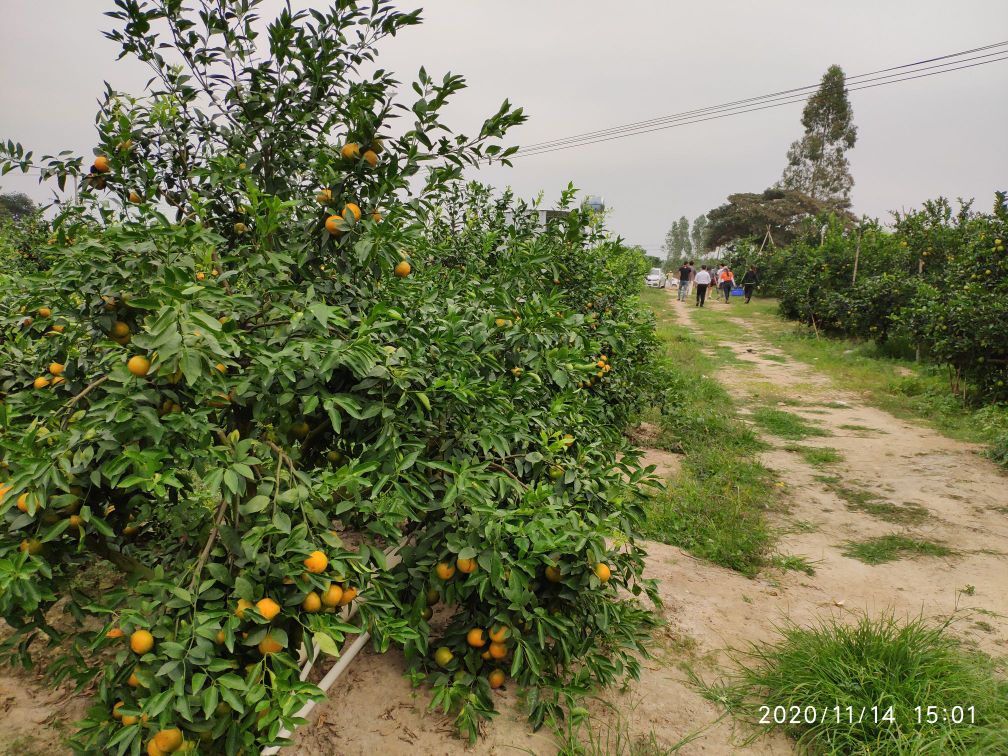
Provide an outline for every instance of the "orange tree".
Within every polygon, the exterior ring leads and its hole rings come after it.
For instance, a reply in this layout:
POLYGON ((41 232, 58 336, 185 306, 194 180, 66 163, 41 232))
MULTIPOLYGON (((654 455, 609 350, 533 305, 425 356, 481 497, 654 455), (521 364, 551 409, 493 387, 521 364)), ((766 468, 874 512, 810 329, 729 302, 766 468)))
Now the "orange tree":
POLYGON ((481 200, 454 186, 463 166, 511 154, 496 142, 524 117, 505 103, 473 139, 448 132, 438 113, 464 82, 451 74, 437 82, 421 69, 410 106, 396 101, 397 82, 373 64, 377 42, 420 20, 378 1, 364 10, 346 1, 327 11, 287 12, 264 26, 252 0, 117 2, 109 37, 154 69, 152 92, 138 99, 109 90, 97 120, 100 140, 93 159, 33 156, 12 142, 4 147, 2 170, 38 168, 45 179, 79 184, 80 202, 58 208, 43 270, 0 298, 0 614, 14 630, 2 646, 9 657, 25 660, 41 635, 62 644, 57 673, 94 686, 95 701, 74 739, 80 751, 118 753, 248 753, 273 743, 319 689, 299 679, 299 652, 335 654, 346 635, 369 629, 378 648, 403 647, 414 678, 434 685, 433 703, 455 713, 460 731, 475 739, 479 720, 493 713, 491 690, 509 676, 528 690, 532 723, 554 721, 589 686, 634 674, 651 618, 629 595, 655 591, 641 576, 643 554, 635 539, 648 478, 618 432, 648 398, 653 329, 636 304, 640 263, 580 208, 544 230, 525 222, 521 204, 481 200), (460 196, 471 209, 467 233, 446 233, 442 210, 460 196), (124 576, 112 590, 96 591, 74 577, 109 564, 124 576), (82 624, 66 639, 50 622, 57 601, 82 624))

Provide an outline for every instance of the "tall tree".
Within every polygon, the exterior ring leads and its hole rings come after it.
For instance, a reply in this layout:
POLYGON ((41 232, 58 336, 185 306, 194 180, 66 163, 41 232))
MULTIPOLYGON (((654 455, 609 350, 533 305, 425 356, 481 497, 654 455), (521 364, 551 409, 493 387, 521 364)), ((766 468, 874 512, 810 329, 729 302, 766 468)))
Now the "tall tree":
POLYGON ((728 203, 707 212, 706 248, 713 250, 721 246, 730 245, 741 239, 750 238, 758 243, 768 231, 776 245, 788 244, 800 229, 803 221, 831 211, 848 223, 854 219, 848 211, 837 209, 800 192, 775 188, 770 188, 761 193, 739 193, 728 195, 728 203))
POLYGON ((691 234, 692 250, 693 254, 699 254, 704 248, 706 241, 708 221, 706 214, 700 214, 693 222, 691 234))
POLYGON ((23 193, 0 193, 0 219, 9 217, 15 220, 30 215, 38 209, 36 205, 32 199, 23 193))
POLYGON ((845 209, 850 206, 850 194, 854 181, 845 152, 854 147, 858 131, 853 123, 853 114, 845 84, 845 76, 840 66, 832 65, 825 74, 818 91, 810 97, 803 111, 802 122, 806 132, 802 138, 792 143, 787 155, 788 164, 778 185, 780 188, 797 191, 832 207, 845 209))
POLYGON ((685 255, 689 255, 692 248, 689 231, 689 221, 684 215, 677 221, 673 222, 667 233, 663 247, 666 254, 666 263, 670 264, 685 255))

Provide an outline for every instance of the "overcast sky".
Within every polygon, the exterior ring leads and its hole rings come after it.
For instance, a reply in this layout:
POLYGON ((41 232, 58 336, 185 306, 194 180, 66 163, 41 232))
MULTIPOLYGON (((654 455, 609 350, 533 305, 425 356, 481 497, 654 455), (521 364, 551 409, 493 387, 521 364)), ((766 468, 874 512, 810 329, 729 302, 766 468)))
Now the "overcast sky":
MULTIPOLYGON (((422 64, 437 75, 449 70, 465 75, 470 85, 449 109, 446 122, 469 134, 506 98, 526 109, 530 122, 514 132, 514 143, 528 144, 814 83, 833 62, 854 75, 1008 39, 1008 0, 848 0, 843 3, 809 0, 725 0, 600 2, 596 0, 439 0, 402 6, 424 8, 425 23, 386 43, 380 62, 406 82, 422 64)), ((724 202, 728 193, 762 190, 780 177, 788 144, 800 135, 800 104, 517 160, 513 168, 494 167, 479 172, 484 181, 531 196, 543 189, 552 200, 570 180, 589 194, 602 195, 613 210, 610 226, 629 240, 657 252, 671 221, 684 214, 691 218, 724 202)), ((854 177, 853 210, 886 219, 890 209, 910 208, 933 196, 976 197, 978 206, 989 207, 994 189, 1008 189, 1008 61, 851 94, 859 139, 851 158, 854 177)), ((4 23, 0 28, 0 135, 44 153, 66 148, 89 154, 95 138, 93 119, 103 80, 124 91, 140 92, 147 71, 129 62, 115 63, 117 48, 100 35, 111 0, 4 0, 4 23)), ((0 189, 25 191, 41 200, 48 196, 30 178, 13 174, 0 178, 0 189)), ((266 0, 263 16, 283 3, 266 0)), ((325 6, 322 0, 294 4, 325 6)))

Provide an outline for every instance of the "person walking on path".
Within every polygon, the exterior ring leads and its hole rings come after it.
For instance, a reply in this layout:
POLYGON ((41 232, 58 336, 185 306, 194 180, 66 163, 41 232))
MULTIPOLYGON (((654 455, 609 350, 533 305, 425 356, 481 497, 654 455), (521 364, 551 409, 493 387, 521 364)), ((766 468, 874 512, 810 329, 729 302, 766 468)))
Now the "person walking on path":
POLYGON ((690 279, 693 271, 685 260, 678 270, 679 285, 678 288, 678 301, 685 301, 688 295, 690 279))
POLYGON ((711 275, 706 265, 702 265, 701 270, 697 272, 695 276, 696 292, 696 306, 703 307, 706 297, 707 289, 711 282, 711 275))
POLYGON ((732 288, 734 287, 735 282, 733 273, 728 266, 724 266, 719 274, 719 282, 720 288, 725 298, 725 303, 729 305, 732 288))
POLYGON ((748 304, 752 296, 755 287, 759 282, 758 275, 755 266, 750 266, 744 275, 741 281, 745 296, 744 303, 748 304))
POLYGON ((689 280, 688 281, 686 293, 687 297, 691 293, 696 273, 696 268, 693 260, 690 260, 687 264, 690 270, 689 280))

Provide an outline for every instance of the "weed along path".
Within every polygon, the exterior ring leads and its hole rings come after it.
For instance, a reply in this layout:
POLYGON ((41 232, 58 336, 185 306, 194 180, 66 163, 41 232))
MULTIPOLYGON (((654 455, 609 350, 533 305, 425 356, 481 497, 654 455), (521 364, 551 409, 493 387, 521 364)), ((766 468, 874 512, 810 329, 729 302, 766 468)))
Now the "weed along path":
POLYGON ((768 445, 761 458, 785 486, 786 510, 768 515, 780 534, 777 546, 780 564, 813 568, 814 575, 790 570, 776 577, 777 589, 761 599, 762 608, 741 627, 725 626, 733 641, 751 639, 783 612, 803 626, 825 613, 864 612, 876 614, 892 611, 898 616, 945 617, 959 611, 953 630, 967 643, 998 658, 1008 652, 1008 479, 970 446, 870 406, 809 365, 794 361, 763 339, 758 328, 746 320, 743 304, 712 304, 702 310, 667 298, 678 322, 720 356, 716 379, 730 392, 742 416, 768 445))

